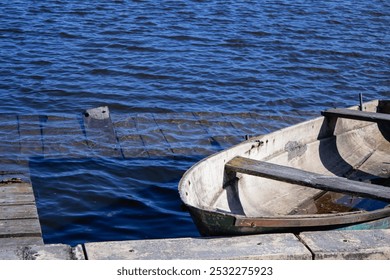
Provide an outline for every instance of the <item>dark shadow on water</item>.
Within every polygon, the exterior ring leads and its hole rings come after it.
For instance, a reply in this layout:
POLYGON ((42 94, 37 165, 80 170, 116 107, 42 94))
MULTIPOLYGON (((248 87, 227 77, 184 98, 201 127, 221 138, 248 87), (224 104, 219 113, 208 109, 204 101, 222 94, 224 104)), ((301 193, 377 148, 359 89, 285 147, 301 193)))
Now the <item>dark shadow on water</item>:
POLYGON ((200 158, 149 158, 127 159, 105 158, 52 159, 34 158, 30 159, 30 172, 45 243, 63 243, 73 245, 87 242, 121 240, 185 237, 199 235, 188 213, 183 211, 177 188, 178 182, 185 171, 200 158))

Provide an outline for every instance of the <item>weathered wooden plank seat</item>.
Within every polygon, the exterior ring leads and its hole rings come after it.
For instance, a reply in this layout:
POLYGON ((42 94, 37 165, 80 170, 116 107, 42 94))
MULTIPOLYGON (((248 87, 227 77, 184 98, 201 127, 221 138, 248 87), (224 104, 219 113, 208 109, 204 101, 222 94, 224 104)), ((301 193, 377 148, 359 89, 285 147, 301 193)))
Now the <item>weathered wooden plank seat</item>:
POLYGON ((331 109, 324 111, 321 112, 322 115, 326 117, 330 117, 345 118, 364 121, 377 122, 390 122, 390 114, 373 112, 355 110, 339 108, 334 108, 336 109, 331 109))
POLYGON ((384 186, 349 180, 345 178, 333 176, 328 176, 276 164, 237 156, 225 164, 225 167, 227 171, 237 172, 285 182, 305 186, 323 190, 350 194, 382 200, 390 201, 390 188, 384 186))

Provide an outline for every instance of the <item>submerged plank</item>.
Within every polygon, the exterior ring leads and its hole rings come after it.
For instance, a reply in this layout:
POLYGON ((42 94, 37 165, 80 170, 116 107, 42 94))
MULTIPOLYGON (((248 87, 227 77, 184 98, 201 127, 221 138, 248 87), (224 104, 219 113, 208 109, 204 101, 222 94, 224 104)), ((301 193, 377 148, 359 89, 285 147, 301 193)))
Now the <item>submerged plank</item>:
POLYGON ((41 119, 47 118, 43 116, 18 116, 18 125, 20 136, 20 151, 21 155, 26 157, 37 156, 43 156, 44 147, 42 140, 42 134, 41 119))
POLYGON ((42 124, 44 155, 45 158, 67 158, 84 157, 89 156, 87 141, 81 127, 81 123, 77 118, 48 116, 42 124))
POLYGON ((108 107, 105 106, 91 109, 85 111, 83 115, 84 128, 87 141, 89 147, 93 152, 99 156, 122 157, 122 153, 121 151, 110 115, 108 107))
POLYGON ((162 114, 154 114, 156 123, 157 123, 175 155, 182 156, 206 156, 215 152, 207 139, 209 136, 204 128, 192 113, 166 113, 162 114))
POLYGON ((11 157, 15 157, 15 155, 19 155, 20 151, 18 124, 16 116, 0 115, 0 154, 3 158, 4 156, 11 157))
POLYGON ((141 136, 137 131, 135 120, 133 117, 118 115, 113 115, 113 125, 118 137, 118 141, 123 153, 125 158, 140 158, 149 157, 144 143, 141 136))
POLYGON ((241 133, 239 133, 236 128, 232 125, 231 121, 226 118, 222 113, 198 112, 193 114, 199 124, 201 125, 204 131, 204 138, 208 140, 209 144, 214 151, 215 152, 227 148, 240 142, 246 138, 243 132, 242 135, 237 135, 241 133))
POLYGON ((134 119, 137 131, 141 138, 146 148, 147 152, 150 157, 158 157, 173 156, 174 153, 170 145, 158 124, 156 122, 154 116, 150 112, 145 114, 141 114, 137 115, 134 119))
POLYGON ((390 188, 387 187, 349 180, 345 178, 331 176, 327 176, 294 168, 271 163, 262 161, 255 160, 238 156, 234 158, 226 164, 226 168, 231 171, 252 175, 285 182, 314 188, 328 191, 332 191, 350 194, 384 200, 390 201, 390 188))
POLYGON ((335 109, 331 109, 321 112, 323 116, 330 117, 334 117, 345 118, 364 121, 377 122, 390 122, 390 114, 372 112, 355 110, 347 109, 337 108, 335 109))

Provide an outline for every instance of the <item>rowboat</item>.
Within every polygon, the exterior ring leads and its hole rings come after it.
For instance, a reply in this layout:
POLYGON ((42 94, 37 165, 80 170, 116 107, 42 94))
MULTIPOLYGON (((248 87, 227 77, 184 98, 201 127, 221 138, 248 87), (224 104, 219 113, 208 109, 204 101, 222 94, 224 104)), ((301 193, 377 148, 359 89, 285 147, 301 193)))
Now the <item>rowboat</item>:
POLYGON ((189 211, 199 231, 203 236, 256 234, 261 233, 313 231, 317 230, 389 228, 390 224, 390 100, 375 100, 348 108, 335 108, 326 110, 317 118, 264 135, 253 137, 237 145, 205 158, 186 171, 179 183, 179 191, 181 199, 189 211))

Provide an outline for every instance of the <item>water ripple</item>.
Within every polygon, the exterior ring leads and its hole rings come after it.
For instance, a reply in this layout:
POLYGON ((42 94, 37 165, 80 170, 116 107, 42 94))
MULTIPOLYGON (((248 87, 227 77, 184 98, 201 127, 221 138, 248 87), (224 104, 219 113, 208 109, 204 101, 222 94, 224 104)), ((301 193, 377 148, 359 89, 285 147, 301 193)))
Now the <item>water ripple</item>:
MULTIPOLYGON (((2 1, 0 13, 0 113, 16 115, 43 115, 70 114, 106 104, 117 114, 142 113, 198 113, 267 115, 267 129, 272 130, 312 116, 327 107, 355 105, 358 101, 358 93, 364 93, 364 99, 390 98, 390 43, 388 31, 390 6, 387 1, 244 1, 240 0, 182 1, 64 1, 60 0, 34 1, 2 1)), ((53 175, 59 167, 60 183, 69 179, 72 184, 61 186, 62 190, 47 188, 59 193, 72 205, 76 204, 92 215, 88 218, 72 212, 64 221, 77 221, 74 228, 61 224, 47 212, 43 216, 52 240, 60 240, 67 233, 77 241, 90 239, 96 229, 99 233, 110 220, 101 221, 97 217, 107 215, 100 211, 94 212, 90 205, 71 197, 84 193, 100 203, 104 200, 100 194, 106 195, 110 203, 98 206, 120 222, 101 236, 102 239, 120 232, 119 236, 129 238, 157 237, 160 231, 167 236, 176 236, 177 231, 169 229, 164 233, 164 218, 186 225, 181 234, 194 234, 190 220, 183 218, 177 207, 177 198, 174 194, 175 183, 179 176, 175 164, 164 170, 173 177, 164 177, 155 166, 144 173, 155 178, 149 182, 148 177, 137 178, 141 168, 135 163, 116 162, 108 173, 101 172, 108 163, 84 163, 89 167, 83 170, 80 163, 69 163, 73 170, 61 172, 60 163, 54 163, 54 170, 45 162, 39 162, 32 168, 37 175, 36 182, 44 184, 51 175, 39 175, 47 169, 53 175), (84 180, 83 187, 72 189, 76 181, 92 170, 97 173, 95 178, 85 177, 97 182, 98 190, 84 180), (131 175, 115 174, 117 168, 131 169, 131 175), (62 226, 66 229, 62 232, 51 230, 62 226), (127 210, 114 209, 115 203, 127 210), (167 205, 160 201, 159 196, 167 200, 167 205), (80 174, 75 172, 79 167, 85 172, 80 174), (105 177, 111 178, 111 182, 101 181, 105 177), (121 196, 109 189, 120 190, 121 196), (154 232, 146 230, 150 225, 154 228, 154 232)), ((48 194, 48 205, 45 211, 53 212, 54 202, 48 194)))

